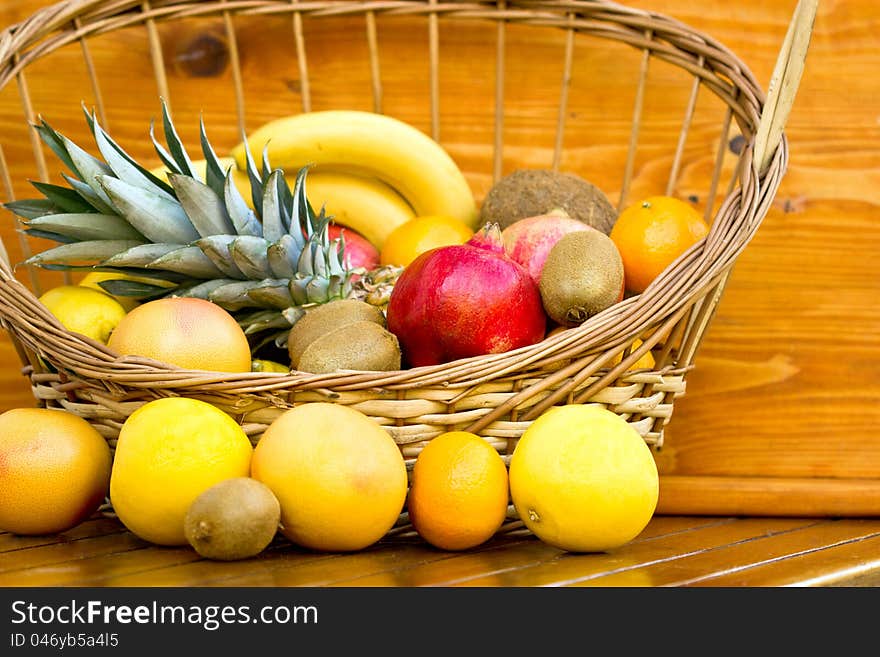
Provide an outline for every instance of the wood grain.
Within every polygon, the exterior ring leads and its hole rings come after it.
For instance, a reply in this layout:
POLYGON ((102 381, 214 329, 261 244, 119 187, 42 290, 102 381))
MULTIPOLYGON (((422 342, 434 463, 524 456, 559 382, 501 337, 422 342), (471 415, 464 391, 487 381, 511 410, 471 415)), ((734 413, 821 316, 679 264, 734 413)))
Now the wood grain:
MULTIPOLYGON (((876 302, 880 288, 880 225, 876 220, 880 191, 880 120, 877 113, 880 11, 873 0, 826 0, 820 4, 805 71, 786 129, 791 161, 773 208, 734 269, 717 314, 698 353, 686 395, 679 400, 657 459, 662 474, 695 478, 679 502, 692 497, 701 510, 730 508, 732 489, 721 485, 702 491, 698 477, 763 477, 779 481, 821 479, 880 480, 880 442, 874 439, 880 422, 880 314, 876 302)), ((639 55, 616 43, 602 49, 574 46, 573 76, 561 166, 593 180, 615 200, 621 186, 639 55)), ((450 30, 440 19, 440 139, 462 167, 480 199, 492 182, 494 26, 450 30)), ((529 57, 507 71, 504 170, 551 163, 565 43, 563 33, 509 27, 507 54, 528 47, 529 57)), ((211 19, 159 26, 169 77, 169 96, 188 143, 195 144, 197 115, 203 110, 212 140, 222 148, 234 146, 238 136, 231 72, 193 65, 200 36, 224 37, 218 21, 211 19)), ((631 0, 624 4, 668 14, 714 36, 744 59, 759 81, 768 82, 796 0, 692 3, 684 0, 631 0)), ((96 37, 89 42, 106 104, 116 109, 109 117, 110 131, 137 157, 154 158, 145 142, 149 120, 158 113, 146 32, 139 29, 96 37)), ((289 18, 237 19, 236 34, 243 64, 247 127, 301 108, 302 97, 289 18)), ((371 110, 374 101, 364 21, 336 18, 330 30, 326 21, 304 20, 313 109, 340 106, 371 110)), ((631 189, 632 198, 665 189, 691 80, 661 61, 651 68, 631 189)), ((381 17, 377 20, 384 110, 430 130, 427 34, 394 30, 381 17)), ((84 140, 80 102, 95 103, 79 47, 74 43, 49 64, 37 62, 27 74, 35 110, 72 138, 84 140)), ((718 100, 702 93, 673 193, 704 206, 719 139, 718 100)), ((12 169, 15 196, 28 195, 27 179, 38 177, 15 85, 0 91, 0 142, 12 169)), ((0 343, 0 410, 34 404, 32 394, 5 335, 0 343)), ((47 3, 30 1, 0 4, 0 22, 8 25, 47 3)), ((4 212, 0 233, 15 262, 23 256, 11 218, 4 212)), ((809 511, 798 503, 801 489, 796 484, 786 492, 790 512, 809 511)), ((880 513, 871 503, 851 506, 852 513, 880 513)), ((46 287, 60 282, 58 274, 41 277, 46 287)), ((50 161, 50 175, 56 179, 60 167, 50 161)))

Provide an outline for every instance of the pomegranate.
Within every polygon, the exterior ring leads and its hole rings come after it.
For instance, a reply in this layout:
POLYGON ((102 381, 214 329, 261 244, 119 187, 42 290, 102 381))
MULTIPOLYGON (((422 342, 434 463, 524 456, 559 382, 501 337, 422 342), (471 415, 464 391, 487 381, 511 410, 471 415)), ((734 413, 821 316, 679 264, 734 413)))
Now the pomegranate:
POLYGON ((505 250, 511 258, 526 268, 537 285, 541 273, 550 250, 562 236, 570 232, 596 229, 583 222, 564 214, 550 213, 521 219, 511 224, 502 231, 502 238, 505 250))
POLYGON ((345 242, 345 253, 348 258, 352 267, 362 267, 368 271, 379 266, 379 250, 363 236, 350 228, 332 223, 328 226, 328 236, 331 241, 343 235, 345 242))
POLYGON ((541 341, 545 335, 546 319, 538 287, 527 271, 505 253, 498 224, 488 224, 464 244, 439 247, 421 254, 406 267, 395 284, 386 311, 388 329, 398 337, 405 362, 410 366, 434 365, 461 358, 504 352, 541 341))

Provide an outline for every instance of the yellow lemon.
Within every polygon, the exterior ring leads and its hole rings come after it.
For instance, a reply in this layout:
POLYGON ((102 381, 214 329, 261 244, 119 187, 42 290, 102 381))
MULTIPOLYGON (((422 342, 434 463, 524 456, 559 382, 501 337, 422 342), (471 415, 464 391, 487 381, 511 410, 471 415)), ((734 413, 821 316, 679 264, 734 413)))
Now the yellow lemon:
MULTIPOLYGON (((174 284, 162 280, 145 277, 132 276, 120 273, 100 271, 89 272, 77 285, 91 288, 103 293, 110 294, 100 284, 101 282, 113 280, 129 281, 139 283, 143 283, 163 287, 170 287, 174 284)), ((121 304, 126 311, 130 311, 139 304, 140 299, 134 296, 122 295, 113 295, 109 295, 121 304)))
POLYGON ((509 479, 512 501, 520 519, 541 540, 563 550, 575 552, 602 552, 622 546, 640 534, 654 514, 659 494, 659 477, 652 453, 640 434, 618 415, 602 407, 572 404, 551 408, 541 415, 526 429, 516 446, 509 467, 509 479))
POLYGON ((290 371, 290 367, 278 362, 266 359, 253 359, 251 365, 251 370, 254 372, 289 373, 290 371))
POLYGON ((340 404, 313 401, 287 410, 270 424, 256 445, 252 465, 252 477, 266 484, 278 498, 281 506, 281 531, 290 540, 306 548, 328 551, 353 551, 367 547, 382 538, 398 519, 406 498, 408 483, 406 467, 402 454, 389 433, 364 413, 340 404))
MULTIPOLYGON (((630 366, 629 370, 647 369, 652 370, 655 365, 655 360, 650 350, 644 354, 630 366)), ((610 362, 609 367, 613 367, 621 362, 623 355, 623 351, 614 357, 610 362)), ((630 349, 630 353, 634 352, 643 342, 639 339, 635 339, 630 349)))
POLYGON ((110 497, 113 507, 121 522, 131 531, 142 539, 161 545, 185 545, 184 520, 188 508, 199 495, 213 485, 226 479, 249 476, 253 446, 241 426, 227 414, 207 402, 185 398, 163 398, 149 402, 130 415, 120 430, 110 482, 110 497))
POLYGON ((125 308, 111 296, 91 288, 77 285, 61 285, 46 291, 39 299, 66 328, 106 344, 112 332, 127 313, 125 308))

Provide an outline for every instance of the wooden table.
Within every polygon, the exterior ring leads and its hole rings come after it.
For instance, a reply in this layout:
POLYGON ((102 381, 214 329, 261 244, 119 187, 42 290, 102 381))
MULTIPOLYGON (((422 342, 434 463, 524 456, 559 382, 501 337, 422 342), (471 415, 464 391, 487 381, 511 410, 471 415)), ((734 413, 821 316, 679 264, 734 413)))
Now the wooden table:
POLYGON ((239 586, 378 587, 458 586, 481 587, 587 586, 610 587, 768 587, 791 586, 880 586, 880 519, 852 519, 656 516, 641 535, 625 546, 608 553, 572 554, 553 548, 520 530, 500 535, 476 549, 458 553, 435 550, 415 536, 390 536, 371 547, 349 555, 306 551, 278 538, 264 553, 253 559, 226 563, 203 560, 192 549, 151 546, 124 529, 116 519, 96 517, 58 536, 22 538, 0 533, 0 586, 46 587, 239 586))
MULTIPOLYGON (((317 555, 279 544, 258 560, 222 565, 198 560, 191 551, 150 547, 129 535, 114 520, 96 519, 58 537, 24 538, 0 535, 0 584, 199 584, 445 584, 726 585, 821 585, 877 583, 880 500, 880 377, 880 318, 876 301, 880 287, 880 121, 877 113, 880 16, 876 0, 839 0, 820 4, 807 67, 787 129, 792 158, 775 203, 754 240, 740 258, 689 378, 687 395, 679 402, 657 460, 662 480, 659 513, 640 538, 610 555, 566 555, 526 536, 500 537, 481 549, 458 555, 434 551, 413 539, 395 538, 355 555, 317 555)), ((715 36, 745 59, 759 80, 768 81, 796 0, 694 3, 690 0, 631 0, 625 4, 666 13, 715 36)), ((34 403, 9 340, 0 339, 0 410, 34 403)), ((0 125, 7 156, 27 156, 18 101, 0 98, 0 125)), ((662 143, 678 132, 680 116, 665 116, 662 103, 651 103, 644 143, 662 143)), ((633 194, 661 186, 668 162, 650 153, 640 160, 633 179, 633 194)), ((704 158, 686 159, 675 194, 686 196, 703 185, 711 168, 704 158)), ((0 24, 11 24, 48 2, 31 0, 0 4, 0 24)), ((626 120, 618 130, 595 136, 612 158, 628 137, 626 120)), ((139 135, 147 122, 133 111, 113 124, 123 137, 139 135)), ((509 120, 509 131, 522 137, 517 156, 530 159, 528 123, 509 120)), ((128 93, 128 74, 107 77, 105 94, 128 93)), ((334 40, 332 46, 341 61, 360 44, 334 40)), ((4 221, 0 233, 16 258, 13 225, 4 221)), ((453 125, 457 114, 444 123, 445 134, 481 129, 474 125, 453 125)), ((37 93, 38 110, 52 117, 51 94, 37 93)), ((202 82, 178 72, 174 84, 191 84, 199 97, 202 82)), ((99 48, 93 50, 97 66, 114 70, 99 48)), ((261 35, 244 30, 240 48, 261 35)), ((413 97, 402 92, 387 102, 408 103, 413 97)), ((557 80, 552 83, 547 107, 556 102, 557 80)), ((486 178, 474 177, 475 188, 485 192, 486 178)))

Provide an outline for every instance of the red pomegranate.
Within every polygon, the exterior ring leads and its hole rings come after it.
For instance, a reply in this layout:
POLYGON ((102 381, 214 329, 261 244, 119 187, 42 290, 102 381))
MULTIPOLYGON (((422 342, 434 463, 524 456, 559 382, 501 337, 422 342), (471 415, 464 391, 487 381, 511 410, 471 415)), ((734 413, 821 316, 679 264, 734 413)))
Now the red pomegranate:
POLYGON ((505 253, 498 224, 488 224, 464 244, 441 247, 423 253, 408 265, 395 283, 386 312, 388 329, 399 339, 405 363, 412 367, 439 364, 461 358, 503 352, 538 342, 544 338, 546 321, 539 290, 527 271, 505 253))
POLYGON ((551 213, 521 219, 507 226, 502 232, 502 239, 505 250, 512 258, 527 269, 535 282, 539 282, 541 273, 550 250, 565 234, 576 231, 597 230, 583 222, 565 215, 551 213))

